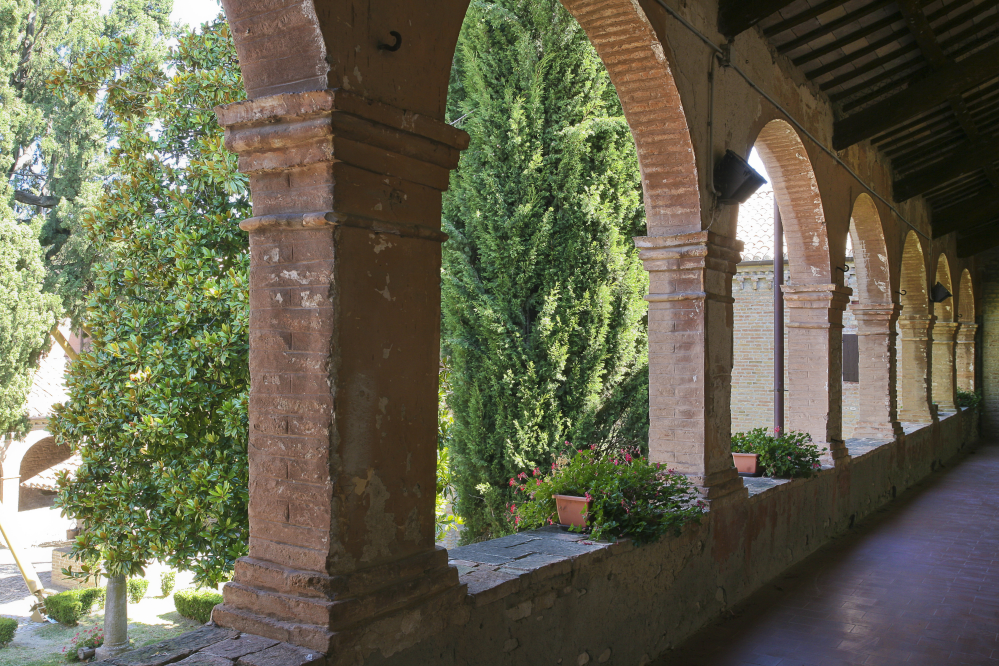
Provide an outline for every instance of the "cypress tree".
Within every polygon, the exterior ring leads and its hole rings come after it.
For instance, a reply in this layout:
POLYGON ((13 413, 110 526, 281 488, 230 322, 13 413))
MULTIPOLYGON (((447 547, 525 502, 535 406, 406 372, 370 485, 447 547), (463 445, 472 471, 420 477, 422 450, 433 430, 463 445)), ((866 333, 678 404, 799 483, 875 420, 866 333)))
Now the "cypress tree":
POLYGON ((630 237, 645 232, 641 185, 633 140, 607 73, 580 26, 557 0, 482 0, 472 2, 461 33, 452 74, 448 115, 472 136, 445 197, 443 223, 451 238, 444 248, 442 298, 443 347, 453 363, 451 406, 455 418, 451 441, 459 513, 466 519, 465 541, 510 531, 507 505, 513 498, 508 480, 521 471, 549 467, 566 440, 578 445, 612 441, 647 446, 648 416, 646 308, 643 299, 648 283, 630 237))

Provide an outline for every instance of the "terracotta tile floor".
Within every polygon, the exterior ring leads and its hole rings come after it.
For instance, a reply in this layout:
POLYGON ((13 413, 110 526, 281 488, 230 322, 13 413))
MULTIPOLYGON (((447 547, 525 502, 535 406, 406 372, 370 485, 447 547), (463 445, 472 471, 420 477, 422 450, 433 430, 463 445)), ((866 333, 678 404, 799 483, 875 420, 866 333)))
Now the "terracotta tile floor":
POLYGON ((654 666, 740 666, 915 665, 920 666, 999 665, 999 442, 989 442, 945 468, 802 563, 752 597, 731 616, 708 627, 677 650, 664 655, 654 666))

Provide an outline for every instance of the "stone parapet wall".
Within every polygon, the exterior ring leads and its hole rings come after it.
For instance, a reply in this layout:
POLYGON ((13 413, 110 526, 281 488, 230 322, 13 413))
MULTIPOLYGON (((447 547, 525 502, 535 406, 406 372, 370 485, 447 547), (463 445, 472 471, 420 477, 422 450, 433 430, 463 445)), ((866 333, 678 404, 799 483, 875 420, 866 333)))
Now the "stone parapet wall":
POLYGON ((629 542, 602 545, 568 533, 528 532, 453 551, 452 560, 469 592, 460 608, 441 608, 439 617, 401 615, 385 621, 374 631, 395 636, 364 657, 363 664, 413 665, 418 664, 644 664, 679 643, 769 581, 904 492, 977 439, 977 415, 968 409, 930 426, 912 430, 898 440, 851 447, 850 463, 841 469, 825 468, 817 477, 776 484, 743 501, 730 503, 707 514, 700 525, 687 527, 680 536, 637 548, 629 542))

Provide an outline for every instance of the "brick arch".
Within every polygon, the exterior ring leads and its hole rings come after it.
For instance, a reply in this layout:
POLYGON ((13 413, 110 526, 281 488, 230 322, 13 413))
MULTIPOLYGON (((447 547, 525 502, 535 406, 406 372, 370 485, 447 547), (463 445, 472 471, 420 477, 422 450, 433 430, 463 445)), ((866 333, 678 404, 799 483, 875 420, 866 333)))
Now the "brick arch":
POLYGON ((616 89, 636 144, 642 175, 649 236, 701 231, 701 222, 698 177, 694 152, 683 107, 663 45, 638 2, 631 0, 606 0, 599 2, 584 0, 562 0, 563 4, 582 26, 603 62, 616 89))
POLYGON ((882 224, 875 202, 869 195, 863 193, 856 198, 851 216, 850 232, 853 248, 859 300, 865 304, 879 304, 886 305, 892 302, 888 259, 882 224))
MULTIPOLYGON (((351 90, 365 97, 442 119, 452 58, 467 0, 450 0, 430 11, 415 5, 404 17, 398 16, 399 7, 393 4, 394 24, 410 26, 403 40, 409 56, 404 59, 390 57, 376 48, 379 41, 388 39, 388 23, 372 19, 380 0, 369 0, 369 15, 341 21, 338 5, 328 0, 297 0, 275 9, 268 4, 235 0, 222 0, 235 41, 247 96, 252 99, 288 92, 308 92, 327 88, 351 90), (328 53, 326 43, 361 43, 341 58, 328 53)), ((695 156, 686 118, 664 47, 639 4, 630 0, 606 0, 597 4, 584 0, 564 0, 563 4, 582 26, 610 74, 634 137, 642 173, 649 235, 701 231, 700 197, 695 156)))
POLYGON ((914 231, 910 231, 906 237, 901 264, 900 281, 900 288, 903 293, 900 298, 903 315, 929 315, 928 295, 924 254, 921 242, 918 236, 914 231))
POLYGON ((973 286, 970 271, 965 268, 960 275, 959 288, 957 295, 957 300, 959 319, 963 324, 975 323, 975 310, 973 286))
POLYGON ((791 279, 795 284, 833 284, 828 236, 820 193, 811 163, 801 139, 789 123, 778 119, 770 122, 762 129, 754 144, 758 151, 773 185, 774 193, 780 207, 788 250, 791 279))
POLYGON ((71 449, 67 446, 57 444, 54 437, 49 436, 40 440, 25 451, 18 467, 20 476, 22 481, 30 478, 42 471, 67 460, 71 455, 71 449))
MULTIPOLYGON (((938 257, 934 282, 938 282, 944 286, 949 292, 956 295, 953 284, 949 262, 945 254, 941 253, 938 257)), ((950 322, 954 321, 955 315, 954 307, 955 295, 941 302, 932 304, 934 314, 938 321, 943 321, 950 322)))

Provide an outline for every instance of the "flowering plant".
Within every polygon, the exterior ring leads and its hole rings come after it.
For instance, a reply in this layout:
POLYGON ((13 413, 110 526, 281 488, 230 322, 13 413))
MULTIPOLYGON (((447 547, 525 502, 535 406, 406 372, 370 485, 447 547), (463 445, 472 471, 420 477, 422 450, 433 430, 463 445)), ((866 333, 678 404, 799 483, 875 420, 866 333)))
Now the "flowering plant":
POLYGON ((819 450, 808 433, 784 430, 776 428, 772 431, 761 427, 746 432, 734 433, 731 439, 731 450, 736 453, 754 453, 758 455, 758 465, 764 470, 764 474, 769 477, 790 478, 798 477, 807 478, 815 474, 821 466, 819 462, 820 452, 826 452, 825 448, 819 450))
POLYGON ((94 649, 103 645, 104 639, 104 632, 103 627, 98 625, 88 630, 84 630, 76 633, 71 641, 69 646, 63 648, 63 653, 67 653, 67 661, 78 661, 78 651, 81 649, 94 649))
POLYGON ((590 502, 587 518, 587 527, 594 539, 615 540, 619 537, 629 537, 638 545, 652 542, 670 532, 679 534, 681 527, 688 522, 698 522, 704 507, 691 483, 685 476, 644 458, 635 450, 622 450, 605 453, 594 448, 575 450, 570 448, 553 463, 549 473, 544 474, 537 468, 509 480, 515 494, 523 500, 509 505, 510 519, 516 529, 531 529, 556 523, 557 513, 554 494, 585 496, 590 502))

